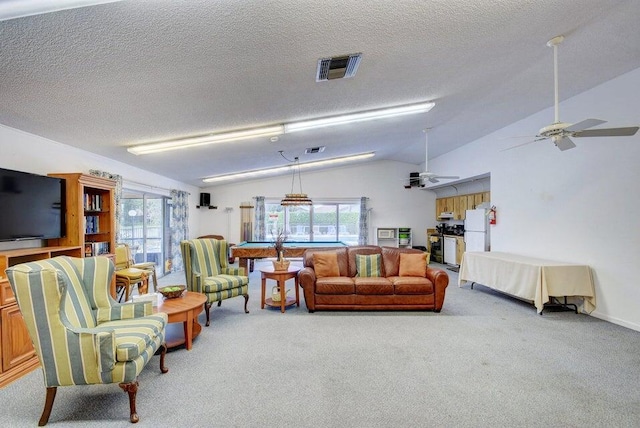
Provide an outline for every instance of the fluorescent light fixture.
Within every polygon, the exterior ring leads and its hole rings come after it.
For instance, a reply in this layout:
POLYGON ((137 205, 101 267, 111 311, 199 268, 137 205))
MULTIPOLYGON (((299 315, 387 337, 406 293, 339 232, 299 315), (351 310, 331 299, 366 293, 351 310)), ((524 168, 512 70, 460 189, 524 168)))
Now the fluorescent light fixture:
POLYGON ((433 108, 435 104, 431 102, 422 103, 402 106, 362 112, 331 117, 310 120, 290 123, 284 125, 284 129, 285 133, 297 132, 305 130, 350 123, 411 114, 427 112, 433 108))
POLYGON ((188 148, 205 145, 246 139, 264 136, 271 136, 283 134, 283 125, 274 125, 265 127, 217 134, 210 134, 180 139, 139 145, 127 148, 128 151, 136 155, 147 154, 180 149, 188 148))
POLYGON ((248 171, 239 173, 230 174, 208 177, 203 179, 203 182, 208 183, 213 183, 233 180, 238 179, 245 179, 256 178, 267 175, 275 175, 291 171, 295 167, 300 169, 317 167, 363 160, 375 156, 374 152, 341 157, 332 158, 319 161, 301 163, 265 169, 248 171))
POLYGON ((431 102, 420 103, 355 113, 338 116, 315 119, 310 120, 235 131, 215 134, 215 133, 179 139, 148 143, 129 147, 128 151, 136 155, 147 154, 199 146, 210 144, 240 140, 264 136, 274 136, 311 129, 390 117, 427 112, 432 109, 435 104, 431 102))
POLYGON ((8 20, 23 17, 76 8, 114 2, 123 1, 121 0, 4 0, 0 2, 0 21, 8 20))

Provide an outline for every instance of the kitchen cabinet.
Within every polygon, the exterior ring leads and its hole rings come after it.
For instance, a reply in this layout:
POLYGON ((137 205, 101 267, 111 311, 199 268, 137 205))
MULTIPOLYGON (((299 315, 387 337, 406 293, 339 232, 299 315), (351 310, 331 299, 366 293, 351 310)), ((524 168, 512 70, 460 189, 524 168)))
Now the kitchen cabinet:
POLYGON ((16 299, 8 280, 4 275, 6 269, 17 264, 38 260, 42 260, 61 255, 76 257, 81 257, 82 253, 80 245, 73 247, 48 247, 8 250, 0 252, 0 388, 37 368, 39 363, 16 299))
POLYGON ((475 209, 479 205, 485 202, 490 202, 490 192, 482 192, 477 193, 436 199, 436 218, 439 218, 442 212, 453 212, 453 220, 464 220, 466 216, 466 210, 475 209))
POLYGON ((444 198, 439 198, 437 199, 436 200, 436 218, 438 218, 439 217, 441 213, 446 211, 446 199, 444 198))
POLYGON ((467 208, 468 210, 477 208, 476 207, 475 198, 475 194, 468 194, 470 195, 466 195, 467 201, 467 208))
POLYGON ((465 251, 465 245, 464 238, 462 237, 456 237, 456 264, 460 266, 462 262, 462 258, 465 251))
POLYGON ((468 200, 466 195, 461 196, 457 197, 458 201, 458 204, 457 209, 454 214, 454 219, 463 220, 465 219, 466 214, 466 210, 469 209, 468 206, 467 200, 468 200))
POLYGON ((483 202, 483 193, 477 193, 473 195, 474 199, 474 209, 483 202))

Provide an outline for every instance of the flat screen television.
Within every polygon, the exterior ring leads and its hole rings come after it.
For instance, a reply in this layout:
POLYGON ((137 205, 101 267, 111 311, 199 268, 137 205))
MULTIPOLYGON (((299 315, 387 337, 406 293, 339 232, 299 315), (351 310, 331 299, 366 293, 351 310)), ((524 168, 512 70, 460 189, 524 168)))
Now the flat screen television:
POLYGON ((0 168, 0 241, 14 241, 32 239, 53 239, 65 236, 65 179, 56 178, 0 168))

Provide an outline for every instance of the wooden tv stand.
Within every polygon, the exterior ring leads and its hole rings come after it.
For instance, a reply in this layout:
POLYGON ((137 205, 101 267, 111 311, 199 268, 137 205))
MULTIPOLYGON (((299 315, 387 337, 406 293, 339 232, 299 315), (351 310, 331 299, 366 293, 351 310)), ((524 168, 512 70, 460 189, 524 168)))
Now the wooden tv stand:
POLYGON ((30 372, 39 366, 38 360, 21 313, 18 307, 15 296, 11 288, 5 272, 8 267, 27 262, 46 259, 57 256, 65 255, 75 257, 82 257, 82 248, 78 246, 57 246, 0 251, 0 388, 30 372))

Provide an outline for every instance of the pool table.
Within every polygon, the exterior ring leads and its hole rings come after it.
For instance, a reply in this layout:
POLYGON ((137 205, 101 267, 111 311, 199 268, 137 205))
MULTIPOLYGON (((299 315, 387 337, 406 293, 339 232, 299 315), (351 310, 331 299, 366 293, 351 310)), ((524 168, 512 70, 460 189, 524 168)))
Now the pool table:
MULTIPOLYGON (((238 257, 239 261, 239 266, 245 268, 245 272, 250 272, 247 268, 248 260, 270 257, 276 257, 276 253, 272 242, 268 241, 246 241, 231 247, 231 257, 238 257)), ((330 249, 348 246, 344 242, 338 241, 317 241, 313 242, 293 241, 286 241, 284 244, 284 258, 301 257, 306 249, 330 249)))

